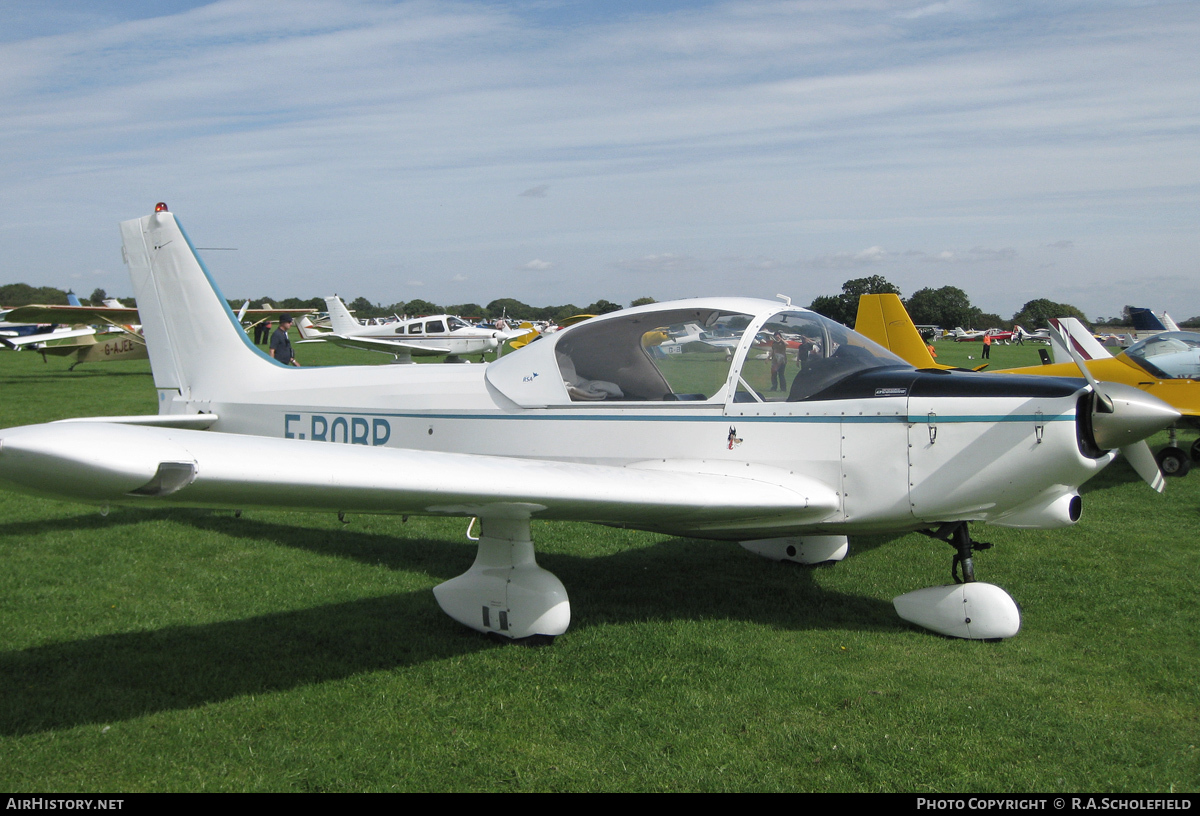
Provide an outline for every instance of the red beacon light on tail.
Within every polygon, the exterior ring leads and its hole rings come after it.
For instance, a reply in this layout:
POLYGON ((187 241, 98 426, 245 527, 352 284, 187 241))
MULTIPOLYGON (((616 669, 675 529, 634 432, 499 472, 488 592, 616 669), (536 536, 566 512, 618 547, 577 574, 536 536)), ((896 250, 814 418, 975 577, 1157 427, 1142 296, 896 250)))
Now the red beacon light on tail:
POLYGON ((154 212, 165 212, 169 211, 167 204, 164 202, 160 202, 155 205, 154 212))

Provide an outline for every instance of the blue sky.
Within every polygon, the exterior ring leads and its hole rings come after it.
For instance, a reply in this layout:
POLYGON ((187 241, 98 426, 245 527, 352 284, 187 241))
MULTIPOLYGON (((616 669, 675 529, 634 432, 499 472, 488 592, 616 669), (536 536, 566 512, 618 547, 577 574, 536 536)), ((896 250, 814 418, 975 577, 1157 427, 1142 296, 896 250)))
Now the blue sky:
POLYGON ((1007 316, 1037 296, 1072 303, 1093 317, 1116 313, 1127 303, 1169 310, 1177 319, 1200 315, 1200 4, 1157 2, 881 2, 364 2, 9 2, 0 18, 0 281, 129 293, 116 226, 166 200, 200 247, 237 247, 205 254, 207 263, 229 297, 341 294, 386 303, 418 297, 446 304, 514 297, 536 305, 726 294, 773 297, 778 291, 803 304, 854 277, 881 274, 909 294, 925 286, 960 285, 980 308, 1007 316))

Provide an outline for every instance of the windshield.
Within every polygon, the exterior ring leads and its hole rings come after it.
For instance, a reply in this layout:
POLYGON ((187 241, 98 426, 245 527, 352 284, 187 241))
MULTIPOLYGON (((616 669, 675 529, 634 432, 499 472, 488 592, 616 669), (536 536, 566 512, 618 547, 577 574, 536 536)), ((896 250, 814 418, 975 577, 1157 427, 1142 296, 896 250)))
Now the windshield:
POLYGON ((884 348, 840 324, 813 312, 786 311, 778 313, 766 322, 756 335, 754 345, 747 357, 740 374, 736 402, 802 401, 817 396, 834 384, 854 374, 874 368, 911 366, 884 348))
POLYGON ((1157 378, 1166 379, 1200 379, 1200 334, 1193 332, 1164 332, 1145 339, 1128 348, 1124 353, 1138 365, 1157 378))

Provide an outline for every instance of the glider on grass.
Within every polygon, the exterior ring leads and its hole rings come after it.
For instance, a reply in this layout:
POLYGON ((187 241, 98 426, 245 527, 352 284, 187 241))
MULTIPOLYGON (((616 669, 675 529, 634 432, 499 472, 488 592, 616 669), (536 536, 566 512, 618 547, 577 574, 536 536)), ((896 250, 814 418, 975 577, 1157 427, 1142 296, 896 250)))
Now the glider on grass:
POLYGON ((0 331, 0 342, 15 350, 33 350, 39 352, 45 361, 47 356, 74 357, 70 370, 83 363, 146 359, 148 355, 137 322, 137 308, 123 306, 117 299, 106 299, 102 306, 83 306, 74 293, 68 293, 69 305, 30 305, 15 308, 9 312, 10 319, 48 325, 46 331, 18 336, 6 336, 0 331))
MULTIPOLYGON (((83 306, 74 294, 69 294, 70 305, 30 305, 15 308, 8 313, 16 320, 38 322, 47 325, 47 332, 22 336, 8 336, 0 330, 0 343, 14 349, 33 349, 44 356, 75 357, 69 371, 83 363, 147 359, 148 355, 139 323, 139 313, 137 307, 125 306, 117 299, 106 299, 101 306, 83 306), (48 324, 60 324, 76 328, 55 328, 51 332, 48 324)), ((259 322, 270 319, 286 310, 272 309, 249 309, 244 305, 237 315, 238 322, 248 316, 259 322)), ((312 311, 300 308, 299 313, 312 311)))
POLYGON ((15 490, 104 505, 266 508, 475 517, 480 523, 478 554, 470 569, 433 590, 441 609, 470 628, 513 638, 562 634, 571 620, 567 592, 558 578, 535 563, 532 519, 586 521, 679 535, 733 541, 772 559, 814 563, 844 558, 848 534, 921 530, 952 545, 963 582, 911 592, 894 601, 901 617, 946 635, 987 639, 1011 636, 1020 628, 1018 606, 1000 587, 975 581, 971 521, 1031 529, 1072 525, 1082 511, 1078 487, 1116 457, 1177 418, 1177 411, 1136 389, 1108 386, 1104 397, 1079 380, 918 370, 875 343, 819 315, 784 302, 741 298, 713 298, 661 303, 605 314, 560 331, 486 366, 449 365, 301 368, 280 366, 249 342, 173 214, 160 205, 154 214, 120 225, 144 327, 161 411, 156 417, 97 417, 0 431, 0 481, 15 490), (741 333, 732 354, 652 355, 642 338, 661 327, 689 323, 741 333), (753 349, 761 332, 819 338, 820 353, 776 370, 753 349), (769 392, 774 374, 787 384, 782 392, 769 392))

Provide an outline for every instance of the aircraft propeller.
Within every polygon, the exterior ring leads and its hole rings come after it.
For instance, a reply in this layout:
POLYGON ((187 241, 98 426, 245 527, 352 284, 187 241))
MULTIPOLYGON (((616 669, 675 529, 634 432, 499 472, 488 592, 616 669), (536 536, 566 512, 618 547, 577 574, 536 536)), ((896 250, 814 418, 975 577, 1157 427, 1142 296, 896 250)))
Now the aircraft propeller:
POLYGON ((1163 416, 1169 411, 1179 416, 1177 411, 1133 386, 1097 380, 1074 345, 1061 329, 1052 322, 1051 328, 1093 389, 1091 421, 1092 438, 1098 448, 1109 450, 1117 448, 1143 480, 1160 494, 1165 488, 1165 480, 1145 438, 1162 428, 1163 416))

